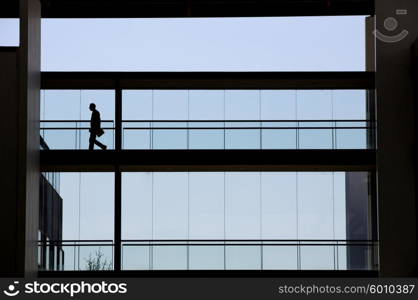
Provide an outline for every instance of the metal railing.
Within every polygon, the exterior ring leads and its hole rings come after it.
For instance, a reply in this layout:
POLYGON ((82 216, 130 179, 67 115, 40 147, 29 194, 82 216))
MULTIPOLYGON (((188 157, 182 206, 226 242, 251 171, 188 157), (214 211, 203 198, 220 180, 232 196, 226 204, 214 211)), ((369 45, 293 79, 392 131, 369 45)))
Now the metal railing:
POLYGON ((99 271, 102 270, 112 270, 113 268, 114 244, 112 240, 64 240, 60 241, 38 241, 38 250, 41 255, 38 263, 40 270, 46 271, 81 270, 99 271))
MULTIPOLYGON (((370 240, 232 240, 122 240, 121 245, 121 270, 280 270, 378 270, 377 251, 378 242, 370 240)), ((113 270, 114 250, 115 244, 111 241, 70 241, 60 241, 39 243, 39 247, 56 254, 62 252, 61 265, 57 270, 113 270)), ((50 259, 50 267, 43 266, 43 270, 50 270, 58 264, 50 259)))
MULTIPOLYGON (((41 123, 40 133, 41 137, 50 150, 59 149, 68 149, 75 150, 88 149, 89 143, 89 138, 90 120, 43 120, 41 123)), ((115 139, 115 125, 113 120, 102 120, 101 123, 105 134, 99 139, 108 146, 108 149, 114 149, 115 139)))
MULTIPOLYGON (((122 149, 374 149, 374 122, 365 120, 216 120, 123 120, 121 128, 122 144, 122 149)), ((88 121, 59 121, 50 120, 41 122, 41 135, 50 149, 88 149, 88 121)), ((114 148, 114 142, 115 130, 114 121, 102 121, 102 123, 112 125, 103 127, 106 133, 102 139, 108 143, 109 149, 114 148)))

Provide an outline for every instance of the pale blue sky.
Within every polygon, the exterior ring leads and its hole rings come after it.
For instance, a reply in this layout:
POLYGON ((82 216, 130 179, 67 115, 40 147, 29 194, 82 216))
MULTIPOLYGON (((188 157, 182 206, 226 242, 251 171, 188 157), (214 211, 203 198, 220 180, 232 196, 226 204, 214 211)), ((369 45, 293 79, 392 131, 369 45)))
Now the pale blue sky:
MULTIPOLYGON (((47 71, 364 71, 365 66, 364 40, 364 16, 342 17, 245 18, 147 19, 43 19, 42 24, 42 70, 47 71)), ((0 20, 0 45, 17 45, 17 22, 12 20, 0 20)))

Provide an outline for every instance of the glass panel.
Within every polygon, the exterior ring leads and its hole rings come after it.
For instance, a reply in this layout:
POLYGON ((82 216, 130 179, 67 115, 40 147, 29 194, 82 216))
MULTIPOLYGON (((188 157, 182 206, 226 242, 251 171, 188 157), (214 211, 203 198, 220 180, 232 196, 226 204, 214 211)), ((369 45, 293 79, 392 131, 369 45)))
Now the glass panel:
POLYGON ((366 119, 367 115, 366 108, 366 102, 367 98, 365 90, 333 90, 333 118, 336 120, 362 120, 366 119))
POLYGON ((226 269, 231 270, 242 270, 261 269, 261 246, 226 246, 226 269))
POLYGON ((18 47, 20 43, 19 20, 20 19, 13 19, 9 18, 5 19, 6 18, 1 18, 0 21, 0 46, 14 46, 18 47))
POLYGON ((145 245, 123 245, 122 252, 122 270, 150 270, 150 246, 143 244, 145 245))
POLYGON ((358 245, 350 245, 346 247, 347 263, 347 269, 352 270, 368 270, 373 269, 372 259, 373 255, 372 248, 364 244, 358 243, 358 245))
POLYGON ((311 245, 309 246, 301 246, 300 249, 301 255, 301 270, 335 270, 335 255, 334 250, 335 246, 317 246, 311 245))
POLYGON ((348 173, 342 172, 333 172, 333 194, 334 202, 333 200, 334 212, 334 239, 340 240, 344 240, 347 238, 347 234, 346 229, 347 229, 346 192, 346 174, 348 173))
POLYGON ((109 270, 113 270, 113 251, 112 246, 80 246, 79 249, 80 253, 79 254, 79 261, 78 270, 101 271, 109 270))
POLYGON ((187 120, 189 111, 188 106, 188 90, 154 90, 153 95, 153 120, 187 120))
POLYGON ((336 132, 336 148, 339 149, 367 149, 367 133, 366 129, 337 129, 336 132))
MULTIPOLYGON (((68 129, 56 129, 52 130, 50 129, 46 129, 41 131, 41 135, 44 140, 49 148, 50 149, 57 149, 55 150, 64 149, 78 149, 79 139, 76 130, 68 129)), ((62 124, 53 123, 58 125, 56 128, 61 128, 62 124)), ((47 127, 52 127, 51 125, 47 127)))
MULTIPOLYGON (((224 129, 218 130, 211 130, 205 129, 207 130, 189 130, 189 149, 224 149, 224 129)), ((191 126, 196 126, 192 122, 191 126)))
POLYGON ((334 149, 333 136, 333 130, 329 129, 299 129, 299 149, 334 149))
POLYGON ((297 90, 297 120, 332 120, 332 90, 297 90))
MULTIPOLYGON (((155 129, 151 132, 153 133, 152 138, 152 149, 188 149, 188 129, 155 129)), ((158 122, 160 123, 154 123, 153 126, 155 128, 187 128, 187 123, 180 122, 174 123, 158 122)))
MULTIPOLYGON (((198 173, 190 173, 189 178, 189 233, 190 239, 224 239, 224 172, 200 172, 198 173)), ((197 249, 203 246, 199 246, 195 251, 201 251, 197 249)))
POLYGON ((339 245, 341 246, 336 247, 337 255, 337 260, 338 264, 337 265, 339 270, 347 270, 347 246, 343 245, 339 245))
POLYGON ((225 134, 225 149, 260 149, 260 130, 241 129, 231 130, 226 129, 225 134))
POLYGON ((225 174, 225 223, 226 239, 260 239, 260 226, 261 222, 260 217, 261 208, 260 204, 260 174, 256 172, 230 172, 225 174))
POLYGON ((238 129, 225 129, 225 149, 260 149, 261 145, 261 129, 244 129, 248 127, 251 128, 260 128, 261 126, 259 122, 245 122, 247 123, 239 122, 226 122, 225 127, 228 128, 240 128, 238 129))
POLYGON ((113 240, 114 232, 114 173, 72 173, 62 172, 60 180, 60 195, 63 200, 63 207, 62 240, 113 240))
POLYGON ((130 129, 133 127, 138 126, 136 125, 130 126, 129 124, 123 123, 124 128, 122 138, 123 136, 123 149, 151 149, 151 132, 150 130, 138 129, 130 129))
MULTIPOLYGON (((265 172, 261 174, 262 216, 262 239, 297 239, 297 196, 296 173, 292 172, 265 172)), ((267 248, 281 248, 279 247, 264 247, 267 248)))
POLYGON ((153 116, 153 90, 122 90, 122 112, 123 120, 152 120, 153 116))
POLYGON ((262 149, 297 149, 297 129, 262 129, 262 149))
POLYGON ((296 90, 261 90, 261 120, 296 120, 296 90))
MULTIPOLYGON (((81 120, 81 97, 80 90, 44 90, 42 95, 44 96, 41 100, 41 120, 81 120)), ((88 107, 84 109, 88 109, 88 107)))
MULTIPOLYGON (((152 173, 147 172, 141 173, 137 172, 133 173, 129 172, 124 172, 122 175, 122 239, 126 240, 129 239, 152 239, 152 224, 153 198, 152 200, 153 192, 152 187, 153 177, 152 173)), ((135 249, 140 249, 135 247, 135 249)))
POLYGON ((190 263, 189 268, 192 270, 220 270, 224 269, 224 251, 225 247, 223 246, 189 246, 189 257, 190 263))
POLYGON ((76 258, 76 253, 78 253, 78 247, 74 246, 64 246, 60 247, 62 248, 64 255, 64 266, 63 270, 66 271, 73 271, 78 269, 78 265, 79 265, 78 261, 76 258))
POLYGON ((260 91, 256 90, 225 90, 225 120, 260 120, 260 91))
POLYGON ((184 239, 188 233, 188 173, 154 173, 153 180, 153 237, 156 239, 184 239))
POLYGON ((263 269, 268 270, 296 270, 298 267, 297 246, 282 246, 263 246, 263 269))
POLYGON ((183 270, 187 269, 187 246, 153 246, 153 270, 183 270))
POLYGON ((190 90, 189 95, 189 120, 224 120, 224 90, 190 90))
POLYGON ((297 174, 298 186, 298 227, 299 231, 298 236, 299 239, 319 239, 328 240, 333 239, 334 233, 333 202, 334 204, 333 193, 333 178, 332 173, 315 172, 300 172, 297 174))

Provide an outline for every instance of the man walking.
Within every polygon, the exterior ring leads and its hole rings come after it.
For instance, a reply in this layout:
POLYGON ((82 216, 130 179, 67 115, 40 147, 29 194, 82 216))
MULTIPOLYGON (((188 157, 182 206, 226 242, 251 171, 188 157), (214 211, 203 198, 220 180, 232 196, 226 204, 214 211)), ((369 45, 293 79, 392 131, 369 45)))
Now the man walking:
POLYGON ((96 106, 93 102, 89 105, 89 109, 92 111, 90 127, 89 150, 93 150, 94 148, 94 144, 95 144, 101 148, 102 150, 106 150, 107 146, 103 144, 96 140, 97 137, 102 135, 104 132, 102 128, 101 127, 101 123, 100 114, 98 110, 97 111, 96 106))

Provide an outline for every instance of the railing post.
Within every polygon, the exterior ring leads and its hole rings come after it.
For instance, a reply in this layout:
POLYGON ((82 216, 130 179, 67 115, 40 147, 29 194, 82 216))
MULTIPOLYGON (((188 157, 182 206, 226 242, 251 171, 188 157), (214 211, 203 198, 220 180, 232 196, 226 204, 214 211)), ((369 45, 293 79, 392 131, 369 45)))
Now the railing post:
POLYGON ((122 90, 120 87, 119 80, 116 80, 115 97, 115 150, 121 150, 122 146, 122 90))
POLYGON ((121 213, 122 215, 121 208, 121 170, 117 167, 115 171, 115 194, 114 217, 114 271, 120 271, 121 269, 121 231, 121 213))
MULTIPOLYGON (((114 193, 115 191, 114 204, 114 271, 121 271, 121 215, 121 192, 122 194, 121 185, 121 172, 119 166, 115 166, 115 186, 114 193)), ((116 82, 115 93, 115 150, 119 152, 122 148, 122 91, 119 80, 117 78, 116 82)))

